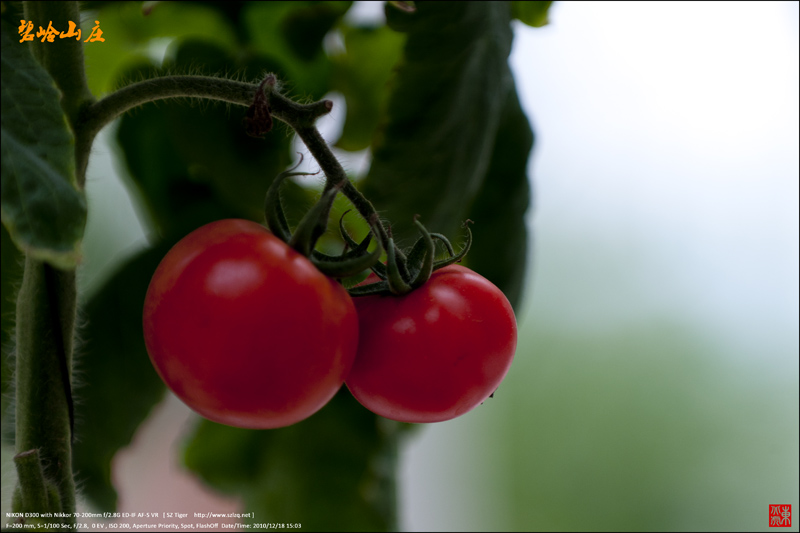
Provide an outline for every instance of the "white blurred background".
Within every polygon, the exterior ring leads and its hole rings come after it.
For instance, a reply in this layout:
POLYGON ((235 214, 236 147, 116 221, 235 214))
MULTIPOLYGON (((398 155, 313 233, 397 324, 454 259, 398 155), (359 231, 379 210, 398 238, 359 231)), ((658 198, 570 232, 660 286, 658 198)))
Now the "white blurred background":
POLYGON ((427 428, 408 445, 403 468, 404 526, 410 530, 551 529, 702 529, 767 530, 768 503, 798 502, 798 3, 560 2, 551 7, 550 25, 538 30, 516 23, 512 63, 523 105, 534 125, 538 140, 530 164, 536 203, 530 219, 535 242, 527 295, 520 319, 521 340, 514 367, 493 401, 467 417, 427 428))
MULTIPOLYGON (((798 181, 798 4, 793 2, 559 3, 552 6, 549 26, 536 30, 518 23, 511 60, 523 105, 538 135, 529 167, 536 197, 529 221, 534 236, 528 288, 520 320, 520 344, 513 368, 493 400, 458 420, 422 427, 405 444, 401 464, 401 527, 406 530, 577 530, 768 529, 767 505, 781 503, 798 508, 798 181)), ((192 413, 170 397, 114 462, 122 511, 168 510, 205 503, 221 512, 238 508, 235 501, 221 501, 200 487, 177 463, 182 431, 191 427, 192 413)), ((145 237, 112 158, 109 130, 95 147, 86 188, 91 202, 83 286, 89 294, 126 258, 145 245, 145 237)), ((358 2, 348 16, 367 20, 382 16, 382 2, 358 2)), ((333 142, 344 113, 341 109, 320 126, 333 142)), ((355 156, 348 167, 360 168, 355 156)))

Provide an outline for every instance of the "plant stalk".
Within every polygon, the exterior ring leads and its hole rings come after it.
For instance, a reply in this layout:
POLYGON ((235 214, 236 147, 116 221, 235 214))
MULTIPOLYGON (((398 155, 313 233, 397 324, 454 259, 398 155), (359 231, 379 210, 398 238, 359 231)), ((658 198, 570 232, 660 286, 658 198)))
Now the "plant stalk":
MULTIPOLYGON (((59 501, 50 503, 49 508, 60 508, 67 516, 58 518, 57 522, 74 528, 76 503, 75 486, 72 470, 72 446, 74 419, 71 380, 72 359, 77 299, 75 270, 64 271, 28 257, 25 262, 22 284, 17 299, 16 322, 16 410, 15 447, 24 460, 18 462, 21 503, 27 512, 46 512, 50 509, 29 508, 42 504, 42 498, 29 496, 42 493, 31 461, 38 461, 46 484, 55 483, 54 495, 59 501), (24 455, 32 450, 37 450, 35 455, 24 455)), ((77 185, 81 190, 85 182, 85 172, 92 141, 80 138, 76 126, 82 109, 94 101, 85 79, 82 41, 66 39, 52 43, 33 42, 33 54, 54 80, 62 95, 61 105, 76 136, 75 152, 77 185)), ((80 23, 80 13, 77 2, 26 2, 24 6, 24 16, 35 23, 53 23, 54 27, 67 27, 69 22, 80 23)))
MULTIPOLYGON (((331 101, 325 100, 305 105, 299 104, 282 95, 276 90, 274 76, 268 75, 266 84, 256 84, 212 77, 188 76, 165 76, 130 84, 118 90, 97 102, 84 108, 78 124, 79 134, 91 139, 105 126, 126 111, 140 105, 162 99, 178 97, 192 97, 222 101, 248 107, 252 105, 257 90, 265 85, 267 92, 271 115, 289 125, 303 141, 326 175, 325 192, 340 183, 345 183, 340 190, 353 204, 356 209, 372 228, 385 250, 389 245, 389 236, 374 207, 348 179, 346 173, 314 125, 317 118, 330 112, 332 105, 331 101)), ((399 249, 396 254, 402 255, 399 249)))
MULTIPOLYGON (((67 513, 75 513, 75 487, 72 471, 72 426, 71 367, 77 296, 74 271, 62 271, 30 258, 26 258, 22 284, 17 298, 16 358, 16 453, 37 449, 45 478, 54 482, 58 489, 61 509, 67 513)), ((26 509, 26 512, 46 512, 46 509, 26 509)), ((74 514, 70 519, 64 519, 67 524, 75 524, 74 514)), ((20 474, 20 484, 27 480, 20 474)), ((31 489, 22 488, 23 495, 31 489)))

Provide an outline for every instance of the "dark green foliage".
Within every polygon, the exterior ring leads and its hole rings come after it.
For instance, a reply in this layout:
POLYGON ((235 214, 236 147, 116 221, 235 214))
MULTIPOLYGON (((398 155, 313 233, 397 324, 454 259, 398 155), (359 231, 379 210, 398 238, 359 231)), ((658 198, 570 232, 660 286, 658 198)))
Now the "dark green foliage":
POLYGON ((528 202, 528 188, 525 169, 532 142, 532 134, 517 100, 514 81, 507 63, 512 37, 508 5, 504 3, 479 2, 457 3, 426 2, 418 5, 416 14, 407 14, 387 5, 389 25, 409 33, 389 104, 387 125, 376 137, 374 160, 363 188, 366 195, 393 224, 394 235, 402 243, 414 237, 416 230, 411 223, 415 213, 429 229, 454 237, 465 218, 475 216, 474 233, 482 235, 466 260, 501 288, 515 306, 518 302, 526 253, 524 217, 528 202), (503 260, 505 265, 491 264, 503 260))
POLYGON ((233 428, 206 421, 200 424, 186 450, 186 464, 206 481, 221 490, 244 497, 244 508, 258 517, 273 517, 287 523, 302 523, 303 529, 334 531, 380 531, 396 529, 395 503, 395 477, 398 436, 409 426, 377 417, 359 405, 344 386, 330 403, 307 420, 286 428, 258 431, 233 428))
POLYGON ((529 207, 531 194, 527 173, 527 163, 534 139, 533 133, 522 110, 515 89, 511 88, 506 96, 485 182, 478 193, 476 200, 469 211, 468 218, 475 222, 471 227, 473 234, 473 244, 467 258, 470 267, 479 272, 503 290, 514 308, 518 309, 521 302, 526 266, 526 252, 528 245, 528 233, 525 223, 525 215, 529 207))
MULTIPOLYGON (((523 220, 530 198, 525 166, 534 139, 518 101, 507 59, 512 41, 511 18, 542 21, 541 9, 501 2, 419 3, 414 14, 387 5, 387 26, 354 27, 341 20, 351 2, 206 2, 158 3, 146 17, 137 3, 89 2, 110 38, 106 46, 85 47, 89 84, 99 97, 113 86, 153 76, 155 72, 231 75, 251 82, 273 71, 293 99, 316 100, 335 90, 344 96, 348 109, 337 147, 353 151, 371 147, 375 158, 362 190, 392 225, 395 239, 409 244, 418 232, 411 220, 418 213, 428 230, 452 237, 458 252, 463 219, 473 218, 474 245, 466 261, 497 284, 516 306, 523 282, 527 235, 523 220), (154 66, 146 51, 153 38, 174 38, 163 65, 154 66), (332 28, 341 32, 346 49, 326 53, 322 42, 332 28)), ((129 259, 81 310, 83 344, 77 361, 75 471, 86 498, 101 511, 114 511, 117 497, 110 476, 113 454, 130 443, 139 426, 165 391, 147 356, 142 335, 142 304, 151 275, 170 246, 202 224, 224 218, 246 218, 262 222, 265 191, 276 175, 287 168, 293 158, 290 130, 280 123, 263 139, 248 138, 241 123, 247 108, 193 101, 164 100, 130 111, 120 120, 117 136, 124 162, 153 229, 152 247, 129 259)), ((384 530, 396 528, 395 471, 400 434, 411 426, 387 421, 363 409, 344 387, 329 405, 309 419, 291 427, 266 431, 236 429, 201 420, 186 447, 185 464, 213 488, 239 497, 259 521, 299 522, 308 530, 384 530)), ((22 155, 54 167, 55 184, 66 191, 56 197, 67 207, 49 205, 40 221, 52 243, 43 247, 58 261, 74 261, 86 213, 63 145, 73 150, 66 126, 42 125, 42 129, 62 132, 50 147, 25 141, 22 150, 7 153, 7 139, 22 139, 14 109, 7 112, 7 96, 30 90, 6 74, 7 51, 15 48, 3 30, 3 219, 20 245, 24 219, 5 205, 15 197, 7 171, 22 155)), ((21 259, 3 230, 3 393, 7 391, 11 373, 7 353, 15 284, 19 284, 21 259)), ((294 228, 319 194, 286 179, 280 194, 290 227, 294 228)), ((342 241, 331 230, 320 238, 320 249, 331 256, 342 252, 342 241)), ((365 239, 367 225, 352 211, 344 221, 356 241, 365 239)), ((330 218, 334 227, 351 204, 339 195, 330 218)), ((53 94, 48 95, 46 116, 64 120, 53 94)), ((48 92, 52 84, 41 78, 35 85, 48 92)), ((25 237, 32 248, 45 237, 25 237)))
POLYGON ((342 93, 345 97, 347 108, 347 114, 342 133, 336 144, 340 148, 352 151, 364 149, 370 146, 375 130, 384 114, 390 91, 389 80, 401 55, 405 36, 392 30, 385 26, 377 27, 344 27, 342 30, 346 52, 335 55, 331 58, 333 62, 332 88, 342 93))

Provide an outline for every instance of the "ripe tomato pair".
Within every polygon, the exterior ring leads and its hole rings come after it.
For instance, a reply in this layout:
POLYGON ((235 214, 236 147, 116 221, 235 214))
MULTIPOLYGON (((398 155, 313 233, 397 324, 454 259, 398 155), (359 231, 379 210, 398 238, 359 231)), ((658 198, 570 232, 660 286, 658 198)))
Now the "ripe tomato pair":
POLYGON ((309 417, 327 403, 345 381, 360 403, 377 414, 404 422, 433 422, 451 419, 474 408, 494 391, 509 369, 516 345, 516 325, 513 312, 503 293, 487 280, 462 266, 449 266, 435 272, 425 285, 402 297, 370 296, 352 300, 342 286, 319 272, 309 261, 255 222, 228 219, 207 224, 185 237, 165 256, 152 278, 144 305, 144 332, 147 349, 155 368, 172 391, 195 411, 211 420, 232 426, 263 429, 287 426, 309 417))

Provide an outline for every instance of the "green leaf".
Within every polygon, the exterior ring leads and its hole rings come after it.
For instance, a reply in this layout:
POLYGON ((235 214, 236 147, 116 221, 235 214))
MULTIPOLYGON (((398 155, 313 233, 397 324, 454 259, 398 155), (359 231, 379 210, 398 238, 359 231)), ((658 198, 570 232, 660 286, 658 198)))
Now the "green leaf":
POLYGON ((512 16, 517 19, 530 26, 537 28, 545 26, 549 23, 548 16, 548 11, 552 4, 552 1, 512 1, 512 16))
MULTIPOLYGON (((281 32, 284 40, 295 55, 305 61, 313 61, 318 55, 323 54, 322 43, 324 37, 332 28, 338 20, 349 8, 352 2, 340 1, 336 2, 315 2, 299 7, 295 6, 281 22, 281 32)), ((292 2, 289 4, 298 4, 298 2, 292 2)))
MULTIPOLYGON (((412 242, 416 232, 412 222, 414 214, 421 214, 421 220, 430 231, 453 235, 461 233, 460 225, 469 216, 487 213, 473 226, 475 246, 466 259, 484 268, 499 256, 512 259, 514 273, 524 264, 525 247, 523 214, 528 200, 524 168, 531 145, 530 132, 522 110, 508 99, 516 100, 514 81, 507 62, 512 40, 509 4, 501 2, 416 3, 417 11, 409 14, 393 8, 386 9, 388 24, 409 33, 389 104, 387 125, 376 135, 372 166, 362 188, 382 215, 392 221, 395 238, 400 237, 404 243, 412 242), (520 136, 501 131, 508 126, 515 127, 520 136), (478 239, 481 223, 490 228, 478 239), (491 205, 494 211, 485 211, 484 205, 491 205)), ((495 282, 512 296, 520 280, 509 272, 497 272, 495 282)))
POLYGON ((400 57, 405 39, 404 35, 383 26, 375 28, 347 27, 342 28, 346 52, 331 57, 334 66, 332 76, 332 87, 344 95, 347 106, 346 119, 342 133, 336 144, 340 148, 351 151, 361 150, 370 146, 372 138, 380 119, 384 115, 389 95, 389 79, 400 57))
POLYGON ((513 87, 507 94, 503 108, 486 179, 467 217, 472 220, 473 244, 467 256, 468 265, 501 288, 514 308, 518 309, 521 299, 526 268, 527 229, 525 223, 525 214, 530 204, 531 193, 526 171, 529 154, 534 144, 533 133, 520 105, 516 91, 513 87))
POLYGON ((319 101, 330 89, 329 82, 331 67, 330 61, 323 52, 322 43, 324 36, 340 17, 344 15, 352 3, 347 1, 325 2, 292 1, 294 2, 251 2, 246 5, 243 18, 254 49, 280 64, 280 68, 276 69, 278 79, 288 84, 289 93, 294 97, 307 98, 319 101), (294 35, 293 30, 301 30, 305 33, 294 35), (295 89, 302 91, 298 94, 294 93, 295 89))
POLYGON ((144 342, 142 324, 142 310, 147 289, 152 275, 160 261, 169 249, 167 245, 160 245, 139 254, 118 271, 86 306, 83 315, 87 324, 81 335, 85 340, 76 361, 77 375, 75 394, 78 415, 76 419, 76 438, 73 450, 73 465, 84 495, 91 499, 97 508, 105 512, 115 511, 116 493, 111 483, 111 462, 115 453, 121 448, 129 444, 137 428, 163 396, 165 387, 150 361, 144 342))
POLYGON ((74 140, 60 103, 60 94, 52 79, 33 57, 26 43, 19 43, 12 28, 3 22, 2 27, 1 106, 1 141, 0 166, 2 170, 1 191, 2 220, 15 244, 33 258, 43 260, 61 268, 73 268, 80 258, 79 245, 82 238, 87 215, 85 197, 77 187, 74 156, 74 140))
POLYGON ((307 420, 286 428, 259 431, 234 428, 202 420, 184 452, 186 465, 206 482, 221 491, 242 496, 244 500, 244 508, 256 515, 249 522, 301 523, 304 530, 321 531, 383 531, 396 529, 396 507, 395 478, 398 436, 411 425, 398 423, 376 416, 359 405, 344 386, 328 405, 307 420))
POLYGON ((218 12, 225 5, 234 3, 212 6, 191 2, 160 2, 145 16, 141 2, 96 2, 91 6, 84 6, 85 9, 100 9, 83 29, 84 34, 94 26, 94 20, 99 20, 101 28, 107 38, 104 43, 92 43, 84 46, 87 78, 91 90, 97 97, 112 90, 119 75, 147 57, 152 49, 153 39, 176 39, 180 41, 192 39, 202 39, 229 50, 235 50, 238 43, 232 28, 218 12))

